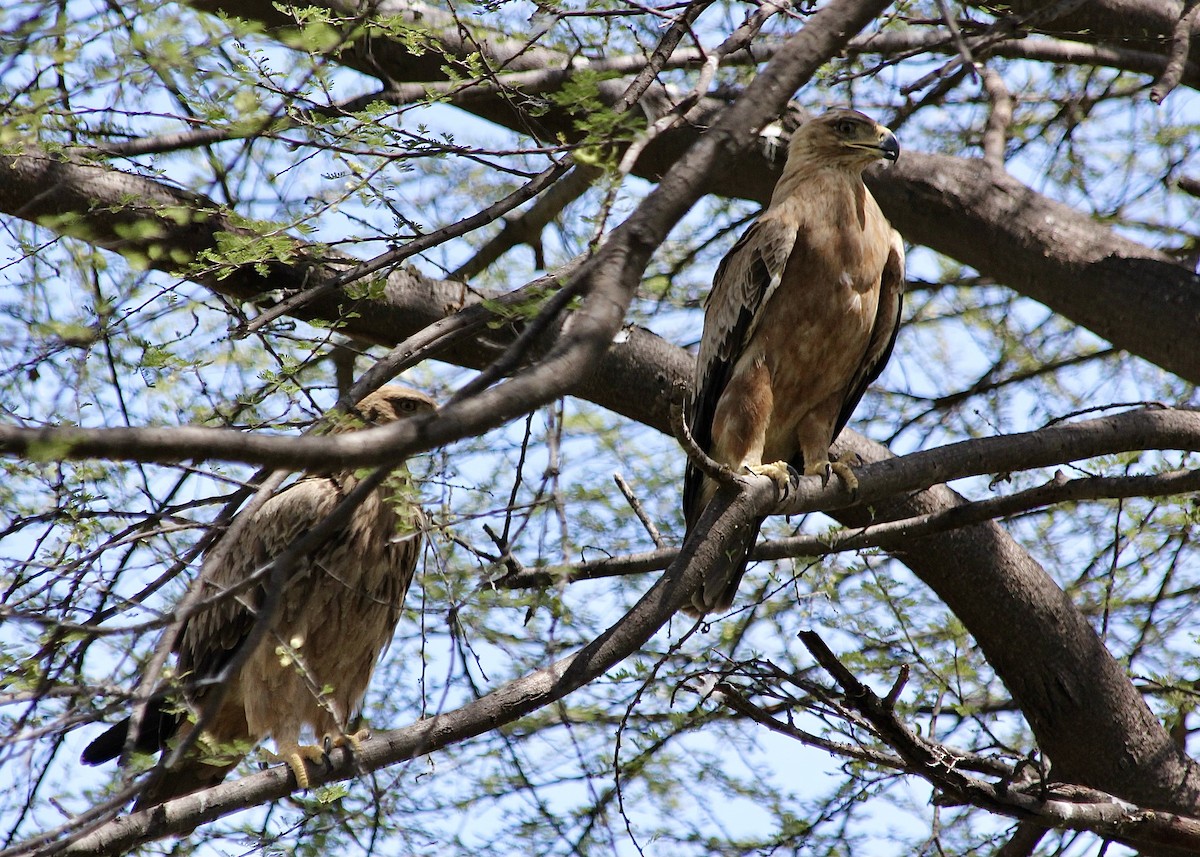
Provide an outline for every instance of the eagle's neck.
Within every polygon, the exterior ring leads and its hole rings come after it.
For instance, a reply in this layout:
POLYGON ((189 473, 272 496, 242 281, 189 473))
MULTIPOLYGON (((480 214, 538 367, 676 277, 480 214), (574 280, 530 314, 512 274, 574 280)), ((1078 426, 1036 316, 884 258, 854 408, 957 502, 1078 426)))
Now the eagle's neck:
POLYGON ((866 189, 862 179, 862 168, 852 165, 812 161, 793 157, 789 159, 772 195, 768 208, 772 208, 802 192, 808 198, 834 198, 844 195, 847 200, 859 201, 866 189))

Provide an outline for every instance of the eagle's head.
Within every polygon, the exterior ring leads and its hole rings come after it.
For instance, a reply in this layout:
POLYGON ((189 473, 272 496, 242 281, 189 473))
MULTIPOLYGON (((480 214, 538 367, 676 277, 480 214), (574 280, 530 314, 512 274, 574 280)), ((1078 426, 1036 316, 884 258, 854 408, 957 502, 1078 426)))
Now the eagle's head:
POLYGON ((354 413, 362 419, 367 425, 378 426, 423 413, 431 413, 437 409, 436 402, 426 394, 404 386, 391 384, 382 387, 362 399, 354 409, 354 413))
POLYGON ((838 108, 806 121, 795 131, 789 148, 790 156, 800 155, 809 158, 815 157, 827 162, 852 168, 862 169, 879 159, 894 161, 898 158, 900 149, 897 139, 891 131, 858 111, 838 108))

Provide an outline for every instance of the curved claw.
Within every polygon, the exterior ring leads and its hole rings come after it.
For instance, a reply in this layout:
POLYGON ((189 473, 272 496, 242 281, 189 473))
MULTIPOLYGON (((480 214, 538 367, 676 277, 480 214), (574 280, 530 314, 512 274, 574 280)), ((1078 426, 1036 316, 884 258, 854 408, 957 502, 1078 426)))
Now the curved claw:
POLYGON ((836 475, 853 497, 858 497, 858 478, 845 460, 854 454, 838 455, 831 460, 804 468, 804 476, 809 477, 821 477, 821 486, 828 485, 830 476, 836 475))
POLYGON ((370 738, 371 734, 370 729, 364 728, 352 733, 345 733, 333 735, 326 735, 324 739, 328 749, 335 747, 343 747, 347 749, 356 757, 361 754, 361 742, 370 738))
POLYGON ((794 471, 787 462, 781 460, 769 463, 757 465, 747 465, 745 470, 756 475, 766 476, 772 479, 780 491, 786 491, 790 483, 794 471))
POLYGON ((282 762, 288 765, 296 779, 297 786, 301 789, 309 789, 311 780, 308 775, 305 762, 310 761, 314 763, 321 762, 328 765, 328 758, 323 747, 312 745, 291 745, 279 745, 275 754, 267 750, 267 755, 271 761, 282 762))
POLYGON ((852 495, 857 495, 859 486, 859 482, 850 465, 839 460, 833 460, 828 464, 829 471, 839 477, 845 486, 852 495))

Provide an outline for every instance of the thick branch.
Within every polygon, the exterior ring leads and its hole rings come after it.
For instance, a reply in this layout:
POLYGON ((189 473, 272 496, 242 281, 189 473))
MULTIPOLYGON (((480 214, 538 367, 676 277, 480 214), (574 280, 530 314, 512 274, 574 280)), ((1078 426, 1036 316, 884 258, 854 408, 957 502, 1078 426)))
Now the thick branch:
MULTIPOLYGON (((1059 64, 1100 66, 1135 72, 1157 77, 1164 74, 1170 59, 1161 52, 1133 49, 1119 45, 1115 46, 1087 44, 1062 38, 1028 37, 1001 40, 988 45, 986 55, 1059 64)), ((912 29, 874 34, 854 40, 850 47, 850 54, 880 55, 890 58, 925 52, 953 53, 953 43, 940 30, 923 31, 912 29)), ((1182 83, 1194 88, 1200 88, 1200 64, 1188 62, 1183 69, 1182 83)))
MULTIPOLYGON (((1056 17, 1041 22, 1036 31, 1053 35, 1069 33, 1073 39, 1102 44, 1109 44, 1166 54, 1177 24, 1183 15, 1185 4, 1176 0, 1089 0, 1089 2, 1073 4, 1056 17)), ((1039 0, 1017 0, 1007 6, 1020 15, 1037 12, 1047 5, 1039 0)), ((1188 59, 1193 63, 1200 63, 1200 40, 1192 39, 1188 59)), ((1192 22, 1191 33, 1195 34, 1200 22, 1192 22)), ((973 3, 968 5, 986 7, 988 3, 973 3)))
MULTIPOLYGON (((1099 456, 1146 450, 1174 450, 1200 452, 1200 411, 1148 408, 1096 419, 1058 425, 1035 431, 973 439, 914 453, 863 468, 856 493, 851 495, 842 483, 802 477, 779 512, 789 514, 831 510, 855 504, 869 505, 910 492, 968 477, 1046 467, 1099 456)), ((0 425, 0 453, 58 459, 102 458, 167 463, 182 460, 227 460, 293 469, 331 467, 352 468, 390 464, 412 453, 444 444, 467 428, 441 414, 405 420, 388 426, 339 435, 292 437, 205 427, 84 429, 72 427, 31 429, 0 425)))
MULTIPOLYGON (((1144 806, 1194 813, 1200 804, 1200 770, 1175 745, 1081 613, 1044 570, 997 525, 991 522, 914 540, 899 535, 882 546, 912 569, 938 595, 971 632, 986 657, 1011 692, 1033 730, 1042 751, 1053 762, 1055 778, 1090 786, 1144 806)), ((843 524, 860 527, 874 520, 937 512, 961 505, 964 499, 948 488, 941 486, 902 499, 877 503, 869 513, 858 506, 835 514, 843 524)), ((843 432, 841 443, 867 463, 891 458, 885 447, 843 432)))
MULTIPOLYGON (((923 537, 991 520, 1023 513, 1059 503, 1122 498, 1176 496, 1200 491, 1200 471, 1193 470, 1150 475, 1067 479, 1060 474, 1045 484, 1009 495, 974 501, 924 514, 844 529, 816 536, 802 535, 757 543, 750 556, 754 560, 774 560, 796 557, 817 557, 879 546, 900 536, 907 538, 923 537)), ((653 551, 584 561, 574 564, 527 569, 490 581, 488 585, 508 589, 539 588, 566 583, 664 570, 675 558, 678 550, 661 547, 653 551)), ((855 470, 861 489, 874 495, 883 472, 876 464, 855 470)), ((895 459, 902 466, 909 466, 910 458, 895 459)), ((985 464, 980 465, 984 471, 992 472, 985 464)))
MULTIPOLYGON (((1176 751, 1163 748, 1163 731, 1138 700, 1129 701, 1127 680, 1065 597, 1036 565, 995 526, 985 525, 915 542, 898 539, 890 547, 947 601, 975 636, 1020 703, 1045 750, 1065 774, 1150 805, 1195 803, 1195 774, 1176 751)), ((1152 318, 1157 340, 1186 343, 1195 327, 1195 282, 1175 288, 1178 269, 1136 243, 1128 253, 1111 232, 1018 186, 989 184, 982 189, 968 161, 906 155, 901 168, 874 184, 887 205, 901 227, 938 248, 940 241, 971 252, 968 237, 997 238, 1001 249, 973 248, 983 261, 1013 273, 1012 285, 1025 290, 1028 280, 1053 298, 1066 282, 1066 295, 1099 285, 1099 302, 1117 329, 1110 339, 1135 351, 1130 330, 1152 318), (936 169, 937 175, 909 175, 909 167, 936 169), (958 168, 965 174, 943 186, 938 181, 958 168), (1153 292, 1134 286, 1153 277, 1158 288, 1153 292), (1131 323, 1114 321, 1133 307, 1131 323), (1009 193, 1021 198, 1015 206, 1004 207, 1009 193), (989 205, 976 205, 972 187, 989 205), (1066 228, 1054 218, 1066 211, 1066 228)), ((157 247, 150 261, 165 268, 176 249, 189 258, 211 244, 221 214, 200 198, 99 168, 51 162, 32 153, 1 162, 0 209, 32 219, 75 211, 83 218, 90 241, 112 248, 157 247), (164 229, 158 241, 135 246, 113 227, 131 212, 133 222, 151 219, 164 229), (154 200, 207 214, 182 226, 163 216, 154 200), (130 209, 129 199, 147 200, 146 209, 130 209)), ((665 426, 671 381, 689 375, 686 355, 635 329, 627 341, 609 348, 594 375, 565 379, 580 394, 649 423, 665 426), (639 395, 630 385, 637 383, 656 394, 639 395)), ((368 340, 389 343, 475 298, 464 288, 403 272, 389 279, 388 301, 373 305, 352 322, 368 340)), ((299 288, 325 274, 316 259, 299 264, 272 264, 265 279, 248 267, 219 282, 200 272, 195 278, 242 301, 276 287, 299 288)), ((774 175, 748 155, 707 186, 767 192, 774 175)), ((935 491, 877 507, 886 517, 922 514, 956 505, 952 491, 935 491)), ((504 340, 498 337, 459 343, 445 356, 468 365, 481 365, 494 357, 504 340)), ((647 150, 638 169, 669 162, 695 134, 685 129, 666 135, 647 150)), ((1196 381, 1195 360, 1168 348, 1158 362, 1196 381)), ((519 700, 534 699, 557 680, 556 674, 540 673, 514 692, 519 700)), ((500 695, 469 715, 493 726, 513 697, 500 695)), ((305 308, 311 317, 338 318, 348 307, 341 295, 305 308)), ((506 417, 463 411, 459 425, 482 426, 506 417)), ((635 253, 644 255, 653 235, 631 228, 620 240, 641 243, 635 253)), ((282 795, 286 775, 270 771, 260 777, 282 795)), ((853 446, 868 458, 873 447, 852 437, 853 446)), ((618 258, 624 276, 638 267, 618 258)), ((433 748, 413 737, 407 747, 433 748)))
MULTIPOLYGON (((896 169, 871 177, 871 186, 892 223, 911 241, 927 245, 1038 301, 1111 342, 1190 381, 1200 384, 1200 350, 1189 347, 1193 332, 1200 326, 1200 277, 1164 255, 1120 236, 1064 205, 1037 194, 1010 177, 991 176, 974 161, 906 152, 896 169)), ((1169 37, 1179 17, 1177 3, 1146 0, 1105 0, 1084 5, 1050 26, 1066 24, 1084 38, 1093 23, 1112 24, 1107 38, 1122 48, 1132 44, 1166 54, 1158 36, 1169 37), (1146 39, 1120 11, 1129 7, 1146 39)), ((337 57, 366 73, 402 81, 442 78, 444 60, 435 50, 415 57, 387 39, 376 39, 366 48, 337 57)), ((705 181, 707 192, 767 201, 780 169, 759 152, 742 151, 737 158, 724 157, 705 181)), ((633 173, 652 180, 667 172, 726 105, 710 97, 701 101, 689 115, 690 123, 659 136, 639 157, 633 173)), ((515 113, 508 99, 496 98, 467 106, 472 112, 518 131, 552 138, 579 139, 574 117, 567 111, 548 109, 531 129, 530 118, 515 113)), ((407 14, 451 56, 463 56, 480 46, 464 37, 447 13, 396 0, 379 4, 376 13, 407 14)), ((519 52, 524 43, 489 33, 486 46, 494 68, 570 67, 570 57, 540 48, 519 52)), ((206 0, 191 5, 280 26, 287 23, 271 3, 206 0)), ((669 105, 676 97, 664 88, 653 88, 645 103, 669 105)), ((611 80, 598 95, 615 105, 623 87, 611 80)), ((1044 4, 1017 3, 1016 12, 1045 12, 1044 4)), ((346 13, 354 5, 341 0, 320 4, 346 13)), ((650 109, 651 121, 663 111, 650 109)))
POLYGON ((1200 382, 1200 350, 1190 347, 1190 332, 1200 328, 1200 276, 1165 255, 1122 237, 1071 208, 1032 191, 1012 177, 986 168, 983 162, 921 153, 906 153, 890 172, 869 176, 867 181, 886 213, 910 241, 930 246, 1042 303, 1111 342, 1186 379, 1200 382))

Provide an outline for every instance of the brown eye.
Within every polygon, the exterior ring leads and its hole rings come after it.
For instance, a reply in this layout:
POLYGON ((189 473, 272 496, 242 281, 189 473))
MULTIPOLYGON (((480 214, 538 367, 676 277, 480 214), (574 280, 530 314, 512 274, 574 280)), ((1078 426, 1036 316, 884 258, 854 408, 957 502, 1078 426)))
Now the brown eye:
POLYGON ((405 400, 400 403, 400 407, 402 411, 412 412, 416 410, 416 402, 409 400, 405 400))
POLYGON ((841 120, 835 124, 835 130, 840 134, 848 136, 854 133, 856 124, 849 120, 841 120))

